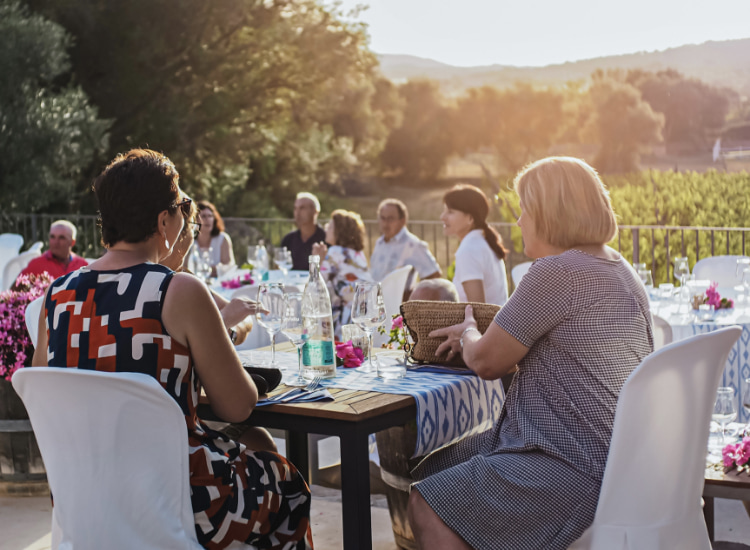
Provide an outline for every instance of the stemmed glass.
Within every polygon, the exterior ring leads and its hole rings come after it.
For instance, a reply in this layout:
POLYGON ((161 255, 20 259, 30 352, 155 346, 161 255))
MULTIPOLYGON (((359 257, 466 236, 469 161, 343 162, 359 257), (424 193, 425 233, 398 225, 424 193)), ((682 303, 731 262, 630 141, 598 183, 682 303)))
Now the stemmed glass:
POLYGON ((681 287, 685 287, 688 279, 690 275, 690 271, 687 257, 675 257, 674 262, 674 268, 673 273, 675 278, 679 279, 681 287))
MULTIPOLYGON (((746 268, 748 269, 743 269, 741 276, 742 285, 741 286, 741 296, 743 297, 746 311, 750 305, 750 268, 746 268)), ((738 294, 738 299, 740 296, 738 294)))
POLYGON ((285 305, 285 312, 281 327, 281 332, 296 346, 298 353, 298 374, 292 379, 285 382, 286 385, 293 386, 305 386, 309 382, 302 375, 302 349, 308 337, 308 332, 306 328, 302 314, 303 293, 288 293, 284 295, 285 305))
POLYGON ((352 307, 351 318, 353 322, 360 326, 367 334, 369 343, 368 366, 363 366, 359 368, 360 371, 369 373, 377 371, 373 364, 372 357, 374 353, 373 348, 373 340, 372 336, 375 329, 386 321, 386 311, 381 287, 380 283, 374 282, 359 281, 356 284, 352 307))
POLYGON ((279 368, 276 362, 275 353, 275 345, 276 335, 281 329, 285 311, 284 288, 282 283, 263 283, 259 286, 258 293, 258 303, 261 307, 257 307, 256 316, 258 321, 261 326, 265 328, 271 338, 272 344, 272 356, 271 367, 279 368))
POLYGON ((745 269, 750 269, 750 258, 744 257, 739 257, 736 261, 736 270, 735 272, 736 278, 741 284, 742 280, 742 274, 745 269))
MULTIPOLYGON (((744 386, 742 392, 742 406, 745 412, 746 416, 750 419, 750 378, 746 378, 744 381, 744 386)), ((750 420, 744 430, 745 435, 750 435, 750 420)))
POLYGON ((737 410, 735 400, 735 390, 730 387, 718 387, 716 400, 712 416, 712 420, 718 423, 721 427, 722 441, 722 445, 726 444, 726 426, 737 418, 737 410))
POLYGON ((653 277, 651 271, 644 267, 638 269, 638 275, 644 284, 650 297, 653 293, 653 285, 654 287, 653 277))
POLYGON ((290 268, 292 267, 292 259, 291 252, 285 247, 280 247, 275 249, 275 261, 277 265, 282 272, 285 278, 286 277, 290 268))

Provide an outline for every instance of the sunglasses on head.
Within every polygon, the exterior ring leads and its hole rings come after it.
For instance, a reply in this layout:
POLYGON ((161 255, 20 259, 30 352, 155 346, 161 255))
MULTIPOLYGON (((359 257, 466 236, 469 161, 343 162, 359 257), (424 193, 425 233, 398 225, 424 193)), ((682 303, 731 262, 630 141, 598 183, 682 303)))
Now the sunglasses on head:
POLYGON ((188 217, 191 213, 191 209, 192 199, 188 198, 184 199, 174 203, 171 207, 175 208, 179 207, 184 217, 188 217))

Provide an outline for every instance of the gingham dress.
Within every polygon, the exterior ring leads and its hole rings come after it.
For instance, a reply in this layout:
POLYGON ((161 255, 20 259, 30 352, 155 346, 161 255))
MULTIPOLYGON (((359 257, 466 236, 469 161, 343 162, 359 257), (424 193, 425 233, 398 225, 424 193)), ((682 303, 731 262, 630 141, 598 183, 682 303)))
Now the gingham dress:
POLYGON ((414 486, 445 523, 475 549, 550 550, 567 548, 592 523, 608 452, 618 394, 629 373, 653 350, 651 319, 645 290, 626 260, 605 260, 571 249, 562 254, 536 260, 512 296, 495 318, 496 323, 529 349, 509 389, 503 411, 494 428, 429 455, 412 474, 421 481, 414 486))
POLYGON ((48 340, 48 366, 114 372, 140 372, 154 377, 181 407, 185 416, 188 439, 191 497, 198 540, 203 547, 213 550, 235 547, 236 542, 248 543, 259 549, 288 550, 310 550, 312 546, 310 523, 310 492, 304 480, 292 464, 278 454, 267 452, 248 452, 244 446, 209 428, 197 417, 196 410, 201 387, 193 367, 189 349, 170 337, 160 319, 163 301, 173 274, 167 267, 147 263, 116 271, 94 271, 82 268, 53 282, 45 303, 48 340))

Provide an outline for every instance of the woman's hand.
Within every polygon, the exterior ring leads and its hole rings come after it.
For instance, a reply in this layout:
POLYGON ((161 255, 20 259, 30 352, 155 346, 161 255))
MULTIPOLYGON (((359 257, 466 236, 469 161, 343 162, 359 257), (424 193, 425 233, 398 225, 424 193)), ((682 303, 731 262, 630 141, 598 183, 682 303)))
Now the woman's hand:
POLYGON ((456 355, 461 355, 462 351, 460 343, 460 339, 465 330, 469 328, 477 328, 477 324, 473 314, 473 310, 472 306, 468 305, 465 311, 465 319, 463 323, 440 329, 431 332, 428 336, 432 338, 439 338, 444 337, 447 339, 436 349, 436 356, 440 356, 444 353, 448 352, 447 359, 450 360, 456 355))
POLYGON ((316 255, 320 257, 322 261, 326 257, 328 248, 324 242, 314 243, 312 247, 312 255, 316 255))
POLYGON ((249 316, 254 316, 258 308, 258 303, 245 297, 238 297, 233 299, 220 309, 223 322, 227 328, 232 328, 241 323, 249 316))

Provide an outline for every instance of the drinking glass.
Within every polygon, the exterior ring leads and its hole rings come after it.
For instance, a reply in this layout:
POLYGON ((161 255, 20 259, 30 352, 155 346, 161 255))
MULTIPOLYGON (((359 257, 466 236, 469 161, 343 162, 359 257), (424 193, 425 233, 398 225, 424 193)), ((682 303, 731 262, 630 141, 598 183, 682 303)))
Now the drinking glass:
POLYGON ((638 275, 644 284, 650 297, 653 293, 653 289, 654 285, 653 278, 651 271, 645 268, 643 268, 638 270, 638 275))
POLYGON ((257 261, 257 253, 259 246, 257 245, 248 245, 247 261, 255 266, 257 261))
POLYGON ((744 435, 750 435, 750 378, 746 378, 744 381, 744 385, 742 391, 742 406, 744 410, 746 416, 749 420, 744 430, 744 435))
POLYGON ((291 252, 285 247, 275 248, 275 254, 274 258, 277 265, 282 272, 282 274, 286 277, 290 268, 292 267, 292 259, 291 252))
POLYGON ((207 250, 201 250, 197 259, 196 260, 196 270, 195 274, 204 281, 208 283, 212 270, 210 263, 212 249, 210 248, 207 250))
POLYGON ((712 420, 718 423, 721 428, 721 437, 722 445, 726 445, 726 426, 737 418, 737 411, 735 399, 735 390, 730 387, 718 387, 717 396, 712 416, 712 420))
POLYGON ((687 257, 674 257, 674 267, 673 274, 680 282, 681 287, 684 287, 690 275, 690 271, 687 257))
POLYGON ((746 269, 750 269, 750 258, 744 257, 739 257, 736 261, 736 269, 735 273, 737 281, 740 283, 742 282, 742 272, 746 269))
POLYGON ((745 304, 746 311, 750 305, 750 268, 746 269, 743 269, 741 277, 742 285, 742 291, 740 295, 738 295, 738 302, 740 301, 739 298, 741 295, 745 304))
POLYGON ((256 316, 259 323, 268 333, 271 338, 272 346, 272 356, 271 367, 279 368, 276 362, 275 351, 275 343, 276 335, 281 329, 285 311, 284 288, 282 283, 263 283, 259 286, 258 295, 258 304, 263 307, 257 309, 256 316))
POLYGON ((634 261, 633 266, 636 271, 636 272, 640 272, 641 270, 645 270, 648 268, 647 267, 646 263, 640 262, 635 262, 634 261))
POLYGON ((380 283, 360 281, 356 283, 355 292, 352 306, 351 319, 365 331, 368 337, 369 346, 368 365, 359 368, 360 371, 369 373, 376 372, 372 359, 374 352, 373 348, 372 335, 375 329, 386 321, 386 313, 382 291, 380 283))
POLYGON ((285 382, 286 385, 295 386, 305 386, 309 381, 302 377, 302 348, 306 341, 308 336, 302 314, 303 293, 286 293, 284 297, 285 303, 285 311, 281 327, 281 332, 296 346, 298 353, 298 374, 292 379, 285 382))

